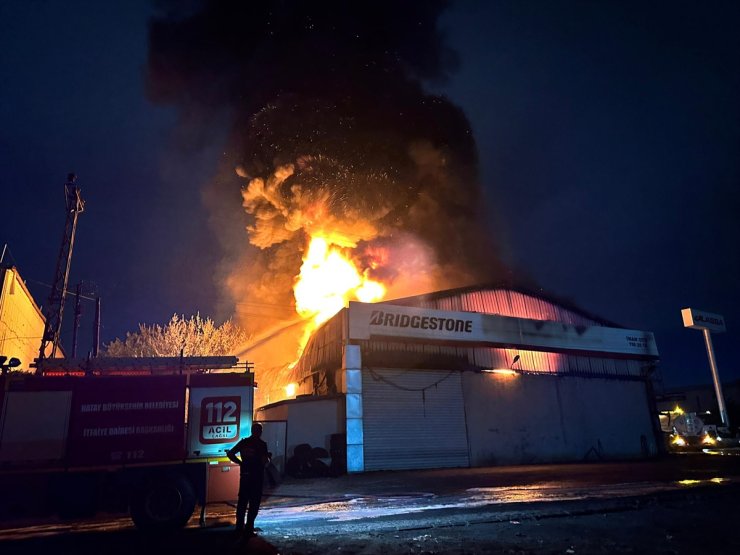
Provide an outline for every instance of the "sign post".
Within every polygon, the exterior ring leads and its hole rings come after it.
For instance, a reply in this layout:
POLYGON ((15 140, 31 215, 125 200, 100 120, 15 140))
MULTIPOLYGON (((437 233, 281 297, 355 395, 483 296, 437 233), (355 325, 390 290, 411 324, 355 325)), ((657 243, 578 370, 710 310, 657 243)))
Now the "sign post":
POLYGON ((689 308, 686 308, 681 311, 684 324, 685 327, 702 330, 708 355, 709 362, 712 374, 721 420, 724 426, 729 427, 729 420, 720 381, 710 332, 712 331, 720 333, 726 331, 724 319, 721 315, 710 313, 689 308))

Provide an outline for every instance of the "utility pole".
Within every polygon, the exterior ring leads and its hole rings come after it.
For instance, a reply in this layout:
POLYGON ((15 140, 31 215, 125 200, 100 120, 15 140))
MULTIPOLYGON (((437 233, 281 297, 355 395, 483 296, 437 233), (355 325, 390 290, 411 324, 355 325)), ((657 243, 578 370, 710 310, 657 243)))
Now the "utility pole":
POLYGON ((75 301, 74 324, 73 329, 72 350, 71 354, 72 358, 76 358, 77 354, 78 340, 78 336, 80 324, 80 319, 82 311, 81 308, 81 296, 82 284, 81 282, 76 285, 75 301))
POLYGON ((101 299, 98 295, 96 298, 96 305, 94 322, 93 339, 92 354, 93 358, 98 357, 100 338, 101 314, 101 299))
MULTIPOLYGON (((54 357, 59 346, 65 298, 69 277, 76 228, 79 214, 84 211, 84 202, 81 196, 80 188, 76 184, 77 175, 70 173, 64 186, 66 219, 65 226, 46 312, 46 321, 39 353, 39 362, 45 358, 47 348, 51 345, 51 357, 54 357)), ((37 373, 42 374, 41 366, 37 364, 37 373)))

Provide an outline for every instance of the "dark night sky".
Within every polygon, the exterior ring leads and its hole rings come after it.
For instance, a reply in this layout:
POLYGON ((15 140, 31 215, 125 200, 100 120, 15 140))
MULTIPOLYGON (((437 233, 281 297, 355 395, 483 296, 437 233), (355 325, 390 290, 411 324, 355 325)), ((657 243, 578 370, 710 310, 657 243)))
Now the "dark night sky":
MULTIPOLYGON (((460 2, 442 20, 449 44, 459 52, 462 65, 449 82, 428 84, 465 109, 477 139, 484 187, 488 186, 492 233, 499 237, 508 263, 533 277, 543 289, 624 326, 655 331, 666 385, 707 382, 710 377, 700 334, 682 327, 679 310, 688 305, 726 315, 729 332, 714 339, 723 379, 740 379, 740 350, 738 346, 740 202, 737 188, 740 175, 740 9, 736 3, 513 2, 460 2)), ((203 183, 211 176, 222 152, 223 136, 205 137, 197 156, 183 156, 175 143, 175 110, 152 105, 146 98, 144 82, 150 4, 143 0, 117 3, 18 1, 0 3, 0 179, 5 216, 0 225, 0 243, 8 242, 13 259, 39 302, 45 303, 52 275, 63 224, 62 184, 67 171, 76 171, 88 206, 80 221, 70 283, 83 279, 95 284, 103 298, 105 342, 135 328, 137 323, 165 321, 174 313, 199 312, 221 318, 210 268, 220 259, 200 197, 203 183)), ((86 306, 83 326, 91 327, 92 306, 86 306)))

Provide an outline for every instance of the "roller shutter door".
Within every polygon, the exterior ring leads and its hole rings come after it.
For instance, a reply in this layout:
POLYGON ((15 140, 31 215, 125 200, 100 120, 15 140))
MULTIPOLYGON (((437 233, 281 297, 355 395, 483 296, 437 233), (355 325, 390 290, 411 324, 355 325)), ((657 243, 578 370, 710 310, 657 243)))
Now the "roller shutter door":
POLYGON ((407 369, 363 369, 363 421, 365 470, 465 467, 469 466, 468 446, 460 372, 407 369))

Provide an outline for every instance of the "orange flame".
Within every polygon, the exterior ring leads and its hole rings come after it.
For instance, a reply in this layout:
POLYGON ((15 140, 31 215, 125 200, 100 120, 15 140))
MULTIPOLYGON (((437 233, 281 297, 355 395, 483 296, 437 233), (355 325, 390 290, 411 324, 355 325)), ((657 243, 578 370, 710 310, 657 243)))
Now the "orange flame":
POLYGON ((312 236, 305 254, 301 268, 294 287, 297 313, 308 321, 300 345, 301 353, 312 332, 342 309, 351 300, 358 300, 364 302, 375 302, 383 299, 386 293, 386 287, 381 283, 368 278, 367 271, 360 271, 349 256, 346 238, 340 236, 334 237, 330 233, 312 236))

